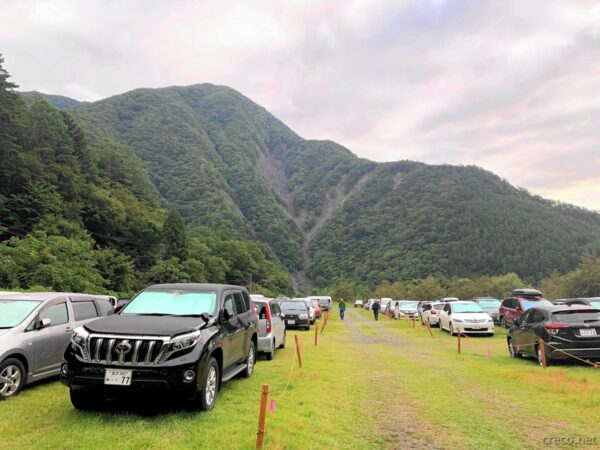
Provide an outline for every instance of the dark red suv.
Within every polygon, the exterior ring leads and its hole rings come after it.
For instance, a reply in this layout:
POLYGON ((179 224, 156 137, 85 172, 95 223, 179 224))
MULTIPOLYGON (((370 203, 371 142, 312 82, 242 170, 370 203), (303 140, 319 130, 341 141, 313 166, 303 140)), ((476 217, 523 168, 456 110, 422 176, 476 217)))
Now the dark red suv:
POLYGON ((542 297, 542 293, 535 289, 524 288, 514 290, 511 295, 503 299, 502 303, 499 309, 499 325, 508 328, 512 326, 515 320, 520 318, 527 310, 534 306, 552 306, 552 303, 542 297))

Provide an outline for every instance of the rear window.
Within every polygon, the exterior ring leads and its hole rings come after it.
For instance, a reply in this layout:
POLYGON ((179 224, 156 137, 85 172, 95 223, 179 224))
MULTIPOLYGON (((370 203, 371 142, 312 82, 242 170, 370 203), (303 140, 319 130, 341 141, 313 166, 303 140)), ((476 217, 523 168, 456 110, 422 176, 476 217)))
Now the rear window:
POLYGON ((73 302, 72 304, 75 320, 78 321, 98 317, 97 311, 95 306, 92 301, 86 301, 84 302, 73 302))
POLYGON ((600 311, 596 310, 588 310, 590 311, 582 310, 577 311, 563 311, 552 314, 552 320, 556 323, 567 323, 571 324, 578 323, 591 323, 600 322, 600 311))
POLYGON ((524 309, 524 310, 528 310, 533 307, 550 306, 553 304, 549 301, 544 299, 542 300, 533 301, 527 300, 522 300, 522 305, 524 309))
POLYGON ((253 302, 253 304, 257 307, 258 313, 260 319, 265 319, 266 317, 266 303, 262 302, 253 302))

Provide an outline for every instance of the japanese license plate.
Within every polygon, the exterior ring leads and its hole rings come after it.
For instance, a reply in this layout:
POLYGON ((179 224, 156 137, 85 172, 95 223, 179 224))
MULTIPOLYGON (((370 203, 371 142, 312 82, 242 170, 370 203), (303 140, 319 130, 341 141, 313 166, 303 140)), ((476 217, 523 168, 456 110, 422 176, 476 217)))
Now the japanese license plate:
POLYGON ((105 370, 104 385, 111 385, 130 386, 132 379, 132 370, 106 369, 105 370))
POLYGON ((590 329, 580 329, 580 335, 583 336, 595 336, 597 335, 595 327, 590 329))
POLYGON ((291 325, 294 325, 295 324, 295 320, 288 320, 288 321, 287 323, 291 325))

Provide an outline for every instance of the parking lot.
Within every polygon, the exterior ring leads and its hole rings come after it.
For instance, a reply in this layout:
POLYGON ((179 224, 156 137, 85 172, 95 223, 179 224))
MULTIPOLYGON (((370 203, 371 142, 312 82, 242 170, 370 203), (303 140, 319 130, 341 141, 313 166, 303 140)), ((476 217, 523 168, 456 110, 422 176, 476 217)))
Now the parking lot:
POLYGON ((405 320, 395 321, 383 317, 376 323, 368 310, 349 308, 344 323, 333 314, 316 347, 312 344, 313 332, 294 331, 303 343, 303 369, 298 369, 295 363, 290 376, 295 349, 290 345, 278 353, 273 361, 259 360, 253 378, 234 380, 224 385, 216 408, 208 413, 191 413, 176 409, 152 411, 152 400, 141 406, 114 404, 107 410, 81 413, 74 410, 69 401, 68 390, 55 380, 27 387, 19 396, 0 404, 0 426, 1 446, 8 448, 255 448, 259 400, 262 384, 269 384, 276 410, 267 413, 266 448, 539 448, 562 440, 579 438, 600 441, 597 424, 600 420, 600 372, 593 368, 565 362, 542 370, 533 360, 511 360, 506 350, 504 330, 497 329, 496 337, 472 337, 463 342, 461 355, 456 352, 456 338, 433 328, 433 338, 427 329, 405 320))

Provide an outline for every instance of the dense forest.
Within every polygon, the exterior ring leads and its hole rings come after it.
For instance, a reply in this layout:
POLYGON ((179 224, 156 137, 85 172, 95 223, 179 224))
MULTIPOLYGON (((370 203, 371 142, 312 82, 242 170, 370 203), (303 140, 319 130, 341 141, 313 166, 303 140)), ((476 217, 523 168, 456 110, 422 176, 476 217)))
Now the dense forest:
POLYGON ((34 276, 41 264, 26 257, 39 244, 59 263, 56 239, 79 243, 77 249, 95 274, 94 285, 112 291, 127 292, 152 280, 202 280, 250 283, 267 292, 304 291, 347 283, 374 289, 385 283, 412 286, 435 279, 446 291, 455 279, 479 279, 513 273, 523 284, 536 284, 547 277, 576 269, 584 254, 594 257, 600 253, 600 214, 536 197, 477 167, 435 166, 415 162, 375 163, 358 157, 334 142, 303 139, 259 105, 230 88, 208 84, 156 89, 139 89, 91 103, 46 94, 24 93, 19 97, 3 71, 2 94, 3 134, 11 147, 2 145, 2 189, 0 197, 2 252, 16 268, 0 268, 0 286, 50 284, 49 268, 34 276), (179 252, 167 250, 175 237, 184 244, 179 252), (121 266, 119 278, 109 271, 121 266), (112 257, 121 264, 107 264, 112 257))
POLYGON ((37 95, 22 97, 16 94, 7 72, 0 67, 0 285, 6 288, 46 288, 69 291, 130 293, 151 282, 186 281, 230 282, 251 285, 266 292, 290 292, 289 277, 271 251, 258 243, 237 238, 226 227, 185 226, 177 209, 164 210, 155 187, 135 154, 127 146, 108 139, 89 141, 86 134, 69 113, 59 111, 37 95))

